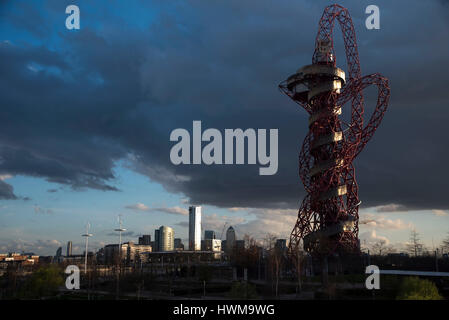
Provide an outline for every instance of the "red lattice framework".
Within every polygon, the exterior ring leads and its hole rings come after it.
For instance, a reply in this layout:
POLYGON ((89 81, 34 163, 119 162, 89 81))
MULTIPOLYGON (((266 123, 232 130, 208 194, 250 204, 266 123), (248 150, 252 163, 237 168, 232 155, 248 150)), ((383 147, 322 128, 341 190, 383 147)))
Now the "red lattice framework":
POLYGON ((309 131, 304 141, 299 157, 299 174, 307 193, 299 210, 297 222, 291 234, 289 248, 291 253, 298 251, 301 240, 306 251, 318 255, 340 252, 359 252, 358 229, 358 208, 360 204, 358 196, 358 187, 352 162, 373 135, 380 123, 387 108, 390 92, 388 80, 378 73, 362 77, 360 67, 355 31, 348 10, 338 5, 332 5, 325 8, 319 27, 312 64, 299 69, 296 73, 280 84, 280 89, 301 106, 310 114, 309 123, 309 131), (343 35, 348 69, 347 76, 344 71, 336 67, 333 39, 333 32, 335 21, 339 22, 343 35), (364 106, 363 89, 374 84, 378 89, 377 105, 368 123, 364 126, 364 106), (339 119, 343 105, 351 102, 351 119, 348 125, 339 119))

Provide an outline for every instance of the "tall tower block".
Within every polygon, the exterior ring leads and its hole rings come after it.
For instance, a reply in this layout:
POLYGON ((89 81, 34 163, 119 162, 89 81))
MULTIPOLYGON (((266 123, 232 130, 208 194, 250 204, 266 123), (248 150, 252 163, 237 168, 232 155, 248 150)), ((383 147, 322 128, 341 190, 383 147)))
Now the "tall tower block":
POLYGON ((190 206, 189 209, 189 250, 196 251, 202 250, 201 249, 201 206, 190 206))

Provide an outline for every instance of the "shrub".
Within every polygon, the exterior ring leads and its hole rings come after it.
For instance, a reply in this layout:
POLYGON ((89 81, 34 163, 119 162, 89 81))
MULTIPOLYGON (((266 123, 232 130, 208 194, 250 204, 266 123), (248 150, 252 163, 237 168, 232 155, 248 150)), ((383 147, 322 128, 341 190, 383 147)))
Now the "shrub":
POLYGON ((255 286, 249 283, 241 282, 234 282, 232 285, 230 292, 228 294, 229 297, 235 299, 255 299, 259 296, 257 296, 257 292, 255 286))
POLYGON ((61 286, 65 283, 62 274, 62 272, 57 266, 51 265, 41 267, 36 271, 32 275, 29 279, 25 282, 20 295, 23 298, 39 298, 46 297, 54 295, 57 291, 59 286, 61 286))
POLYGON ((417 278, 419 277, 407 277, 402 281, 397 298, 399 300, 442 300, 437 288, 434 283, 428 280, 417 278))

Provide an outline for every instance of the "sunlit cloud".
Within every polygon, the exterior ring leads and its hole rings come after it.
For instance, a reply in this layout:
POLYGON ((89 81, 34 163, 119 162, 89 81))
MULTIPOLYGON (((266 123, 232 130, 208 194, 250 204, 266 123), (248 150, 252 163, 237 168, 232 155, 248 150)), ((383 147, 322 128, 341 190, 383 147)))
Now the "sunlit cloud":
POLYGON ((180 206, 168 207, 160 207, 152 208, 142 203, 138 203, 134 204, 125 206, 126 209, 129 209, 137 211, 156 212, 160 212, 164 213, 182 215, 186 215, 188 214, 188 210, 184 208, 178 207, 180 206))

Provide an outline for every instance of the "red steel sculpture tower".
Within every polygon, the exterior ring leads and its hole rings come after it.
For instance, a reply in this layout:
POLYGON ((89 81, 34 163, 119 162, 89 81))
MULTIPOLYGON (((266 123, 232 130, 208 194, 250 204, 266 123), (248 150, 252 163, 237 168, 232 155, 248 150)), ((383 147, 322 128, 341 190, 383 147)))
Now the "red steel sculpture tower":
POLYGON ((309 131, 302 146, 299 157, 299 174, 307 193, 299 210, 297 222, 291 234, 289 247, 291 254, 299 249, 301 240, 306 251, 314 255, 326 255, 343 252, 355 253, 359 252, 358 230, 358 208, 360 204, 354 168, 352 162, 370 139, 379 125, 387 108, 390 92, 388 80, 378 73, 362 77, 354 28, 351 18, 347 9, 335 4, 325 8, 319 27, 312 64, 303 67, 279 85, 280 89, 309 113, 309 131), (340 24, 342 30, 348 69, 347 74, 337 66, 333 43, 333 31, 336 20, 340 24), (364 105, 363 90, 374 83, 378 88, 377 105, 368 123, 364 124, 364 105), (351 117, 349 125, 342 121, 339 117, 346 102, 351 104, 351 117))

